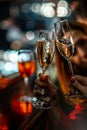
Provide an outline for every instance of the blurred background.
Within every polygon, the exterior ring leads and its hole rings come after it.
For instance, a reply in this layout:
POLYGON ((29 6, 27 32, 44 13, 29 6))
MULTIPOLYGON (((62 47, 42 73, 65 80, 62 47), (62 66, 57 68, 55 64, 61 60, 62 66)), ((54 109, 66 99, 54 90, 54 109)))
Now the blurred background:
POLYGON ((43 29, 44 28, 49 29, 53 27, 54 20, 57 19, 67 17, 69 18, 70 17, 74 18, 74 13, 72 17, 72 11, 69 4, 70 0, 69 1, 69 2, 65 0, 11 0, 0 0, 0 49, 6 50, 8 49, 17 50, 21 48, 27 48, 34 49, 36 43, 35 38, 35 34, 33 33, 37 30, 43 29))
MULTIPOLYGON (((72 2, 72 0, 0 0, 0 72, 1 76, 3 75, 7 75, 18 71, 17 66, 17 50, 22 49, 32 49, 32 51, 36 51, 36 48, 37 30, 44 29, 49 29, 53 28, 55 20, 62 19, 66 17, 71 20, 75 19, 75 15, 71 8, 70 7, 70 2, 72 2)), ((52 75, 53 80, 54 80, 53 74, 54 76, 56 75, 50 72, 51 76, 52 75)), ((55 71, 54 71, 55 73, 57 72, 55 71)), ((53 65, 54 67, 54 64, 53 65)))

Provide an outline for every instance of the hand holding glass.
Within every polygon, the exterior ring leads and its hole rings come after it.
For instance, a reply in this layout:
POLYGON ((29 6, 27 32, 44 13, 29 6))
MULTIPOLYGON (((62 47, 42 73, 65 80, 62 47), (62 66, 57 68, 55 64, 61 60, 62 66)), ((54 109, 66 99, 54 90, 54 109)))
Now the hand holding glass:
MULTIPOLYGON (((71 31, 71 30, 68 20, 61 20, 63 21, 58 21, 54 24, 55 26, 56 40, 56 45, 59 52, 67 61, 68 63, 70 75, 70 78, 74 75, 72 66, 71 59, 72 55, 74 54, 75 46, 73 38, 71 31)), ((74 86, 70 87, 70 90, 67 94, 66 92, 66 96, 67 96, 70 97, 68 96, 74 97, 78 96, 79 92, 79 91, 74 88, 72 87, 74 86)))
MULTIPOLYGON (((52 62, 54 55, 55 46, 54 39, 54 30, 40 30, 39 32, 39 36, 37 42, 37 56, 39 64, 42 69, 42 74, 45 75, 45 72, 46 70, 52 62)), ((38 103, 36 104, 35 105, 36 108, 47 109, 48 109, 53 106, 47 106, 44 101, 38 100, 38 103)), ((42 95, 44 95, 44 87, 41 91, 42 95)))

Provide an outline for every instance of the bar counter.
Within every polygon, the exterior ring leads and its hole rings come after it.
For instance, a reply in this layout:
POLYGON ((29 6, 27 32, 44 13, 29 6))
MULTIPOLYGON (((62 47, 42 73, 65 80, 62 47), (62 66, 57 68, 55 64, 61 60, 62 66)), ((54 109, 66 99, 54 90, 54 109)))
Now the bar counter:
POLYGON ((3 78, 2 79, 2 80, 0 79, 0 88, 2 84, 3 88, 0 89, 0 130, 41 130, 41 127, 42 123, 46 118, 46 112, 42 110, 38 110, 32 107, 33 106, 28 107, 28 109, 25 108, 27 108, 25 102, 21 102, 19 101, 19 97, 23 95, 25 92, 24 82, 20 75, 17 73, 14 74, 9 76, 4 78, 4 79, 6 82, 6 83, 4 86, 1 82, 2 82, 3 78))

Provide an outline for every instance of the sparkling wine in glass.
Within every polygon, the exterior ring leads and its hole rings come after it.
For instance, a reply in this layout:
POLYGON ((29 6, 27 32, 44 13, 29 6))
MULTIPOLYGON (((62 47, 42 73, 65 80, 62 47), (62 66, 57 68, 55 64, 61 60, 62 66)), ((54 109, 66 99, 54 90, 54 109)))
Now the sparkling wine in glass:
POLYGON ((20 96, 20 101, 25 101, 26 103, 31 102, 35 99, 34 95, 33 95, 30 84, 29 80, 30 82, 29 77, 31 76, 35 73, 36 69, 36 63, 35 59, 34 52, 33 52, 30 50, 19 50, 18 53, 18 68, 21 75, 24 79, 25 87, 26 87, 25 90, 25 95, 21 97, 20 96))
MULTIPOLYGON (((55 42, 54 37, 54 30, 40 30, 39 32, 39 36, 37 40, 37 56, 38 62, 42 70, 42 72, 43 76, 44 76, 47 69, 52 62, 54 55, 55 48, 55 44, 54 40, 55 42)), ((36 103, 35 106, 36 108, 47 109, 51 108, 52 106, 49 105, 49 106, 45 104, 45 102, 38 99, 37 105, 36 103)), ((44 88, 40 91, 42 91, 42 95, 44 95, 44 88)))
POLYGON ((38 40, 37 50, 38 60, 39 64, 42 69, 42 72, 44 75, 46 70, 52 62, 54 54, 54 40, 43 39, 46 37, 45 36, 45 32, 47 36, 48 34, 48 32, 42 31, 41 30, 42 35, 41 33, 41 40, 38 40), (44 34, 44 38, 43 37, 44 34))
POLYGON ((73 45, 71 41, 64 38, 63 38, 59 40, 56 40, 56 44, 59 51, 62 56, 67 60, 69 67, 70 75, 73 76, 74 74, 72 66, 70 59, 74 52, 74 43, 73 45))
MULTIPOLYGON (((74 74, 73 69, 71 61, 71 57, 73 56, 75 48, 75 46, 73 38, 71 31, 71 30, 68 20, 64 19, 66 20, 56 21, 58 22, 54 23, 55 29, 56 41, 56 45, 58 50, 62 57, 63 55, 64 59, 66 59, 68 63, 69 71, 70 79, 74 74)), ((79 95, 79 91, 75 88, 72 86, 70 86, 70 88, 69 92, 65 94, 65 95, 69 97, 69 96, 75 98, 73 97, 78 97, 79 95)))

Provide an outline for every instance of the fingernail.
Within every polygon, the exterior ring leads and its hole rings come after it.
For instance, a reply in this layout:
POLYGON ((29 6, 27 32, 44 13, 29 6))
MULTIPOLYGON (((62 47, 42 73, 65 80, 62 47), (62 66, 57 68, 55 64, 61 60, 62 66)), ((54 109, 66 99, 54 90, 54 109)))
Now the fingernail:
POLYGON ((74 83, 76 81, 74 80, 76 79, 72 78, 70 79, 71 83, 74 83))

